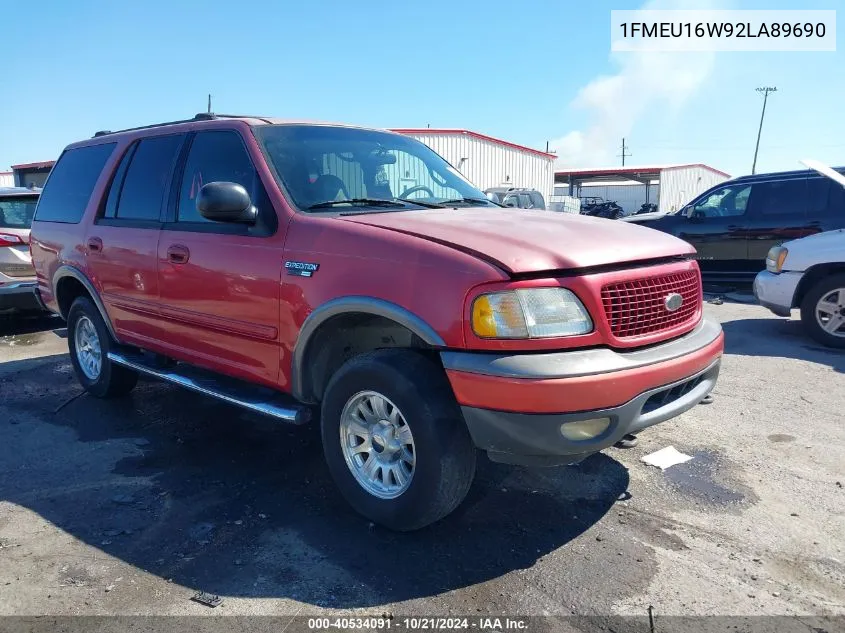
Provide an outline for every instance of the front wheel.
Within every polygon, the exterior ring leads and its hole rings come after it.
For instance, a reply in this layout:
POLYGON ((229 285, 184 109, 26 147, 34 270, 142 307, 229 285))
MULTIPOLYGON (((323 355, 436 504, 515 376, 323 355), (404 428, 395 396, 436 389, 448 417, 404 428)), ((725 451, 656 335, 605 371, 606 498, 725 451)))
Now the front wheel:
POLYGON ((71 360, 80 383, 91 395, 100 398, 109 398, 128 394, 134 387, 138 378, 137 373, 108 359, 108 353, 113 343, 100 313, 88 297, 78 297, 72 304, 67 317, 69 349, 71 360))
POLYGON ((822 279, 808 290, 801 304, 801 317, 803 326, 809 335, 820 343, 830 347, 845 348, 845 275, 839 274, 822 279))
POLYGON ((364 354, 347 361, 330 380, 322 406, 321 429, 324 452, 329 469, 343 496, 356 511, 375 522, 394 530, 407 531, 421 528, 446 516, 462 502, 470 487, 475 472, 475 449, 442 368, 426 357, 413 351, 389 349, 364 354))

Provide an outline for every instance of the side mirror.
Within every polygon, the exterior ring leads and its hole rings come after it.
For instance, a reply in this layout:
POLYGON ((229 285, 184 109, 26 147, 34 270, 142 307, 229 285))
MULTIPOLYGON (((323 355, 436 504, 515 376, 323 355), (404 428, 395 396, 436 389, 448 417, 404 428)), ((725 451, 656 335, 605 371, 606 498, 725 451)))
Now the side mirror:
POLYGON ((706 215, 703 211, 691 209, 689 215, 688 213, 688 218, 692 221, 696 222, 700 221, 706 217, 706 215))
POLYGON ((218 181, 208 183, 201 188, 196 200, 196 208, 203 217, 211 221, 250 224, 254 224, 257 219, 257 209, 252 205, 249 195, 243 186, 235 183, 218 181))

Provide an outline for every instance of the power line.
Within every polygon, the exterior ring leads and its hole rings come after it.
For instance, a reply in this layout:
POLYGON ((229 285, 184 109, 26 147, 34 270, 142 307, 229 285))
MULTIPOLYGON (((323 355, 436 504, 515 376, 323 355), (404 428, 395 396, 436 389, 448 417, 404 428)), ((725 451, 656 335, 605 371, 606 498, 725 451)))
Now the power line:
POLYGON ((624 168, 625 164, 625 158, 631 156, 631 154, 630 153, 626 153, 626 144, 624 136, 622 139, 622 143, 621 150, 623 152, 619 155, 622 159, 622 165, 624 168))
POLYGON ((767 100, 769 92, 777 92, 777 87, 759 87, 755 90, 764 94, 764 98, 757 139, 751 173, 755 175, 756 169, 756 164, 758 153, 763 122, 765 114, 767 100))

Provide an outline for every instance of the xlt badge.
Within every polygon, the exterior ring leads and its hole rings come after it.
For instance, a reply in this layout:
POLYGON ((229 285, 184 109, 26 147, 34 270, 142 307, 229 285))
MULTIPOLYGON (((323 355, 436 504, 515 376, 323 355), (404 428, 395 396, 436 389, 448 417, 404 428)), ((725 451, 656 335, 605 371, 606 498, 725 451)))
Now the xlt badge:
POLYGON ((310 277, 319 269, 319 263, 314 263, 295 261, 285 261, 285 267, 289 275, 306 277, 310 277))

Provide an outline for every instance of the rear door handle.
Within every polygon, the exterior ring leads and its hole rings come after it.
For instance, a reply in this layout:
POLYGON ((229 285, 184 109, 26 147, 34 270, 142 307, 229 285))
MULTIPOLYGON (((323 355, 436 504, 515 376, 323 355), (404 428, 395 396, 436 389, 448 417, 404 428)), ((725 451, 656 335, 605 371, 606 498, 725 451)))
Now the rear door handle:
POLYGON ((174 244, 169 246, 167 250, 168 261, 175 264, 183 264, 188 262, 190 255, 189 249, 185 246, 180 244, 174 244))
POLYGON ((92 237, 87 240, 87 247, 89 252, 102 252, 103 248, 103 244, 102 240, 98 237, 92 237))

